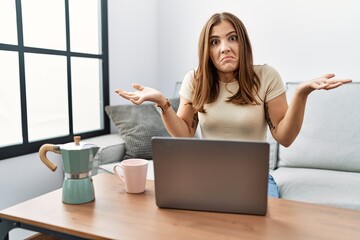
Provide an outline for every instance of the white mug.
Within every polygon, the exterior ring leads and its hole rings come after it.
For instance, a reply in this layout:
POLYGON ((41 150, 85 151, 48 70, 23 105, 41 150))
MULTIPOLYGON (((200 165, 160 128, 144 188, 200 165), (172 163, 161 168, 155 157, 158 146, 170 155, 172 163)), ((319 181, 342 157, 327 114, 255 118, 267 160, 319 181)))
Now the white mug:
POLYGON ((128 193, 141 193, 145 191, 146 180, 147 176, 148 160, 142 159, 126 159, 121 162, 121 163, 114 166, 113 169, 114 172, 124 184, 125 186, 125 191, 128 193), (120 175, 118 171, 117 170, 118 167, 122 168, 123 175, 120 175))

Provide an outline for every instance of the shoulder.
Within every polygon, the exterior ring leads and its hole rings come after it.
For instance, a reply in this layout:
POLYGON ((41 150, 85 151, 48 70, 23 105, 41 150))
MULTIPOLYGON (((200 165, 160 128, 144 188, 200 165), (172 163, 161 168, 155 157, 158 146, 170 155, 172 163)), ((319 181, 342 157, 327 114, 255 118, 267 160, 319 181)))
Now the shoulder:
POLYGON ((190 70, 185 74, 183 81, 190 82, 192 83, 195 77, 196 69, 194 68, 190 70))
POLYGON ((254 68, 255 73, 257 74, 260 79, 261 84, 260 91, 265 98, 265 101, 269 101, 274 98, 285 92, 285 85, 278 71, 273 67, 267 64, 262 64, 264 65, 255 65, 254 68))
POLYGON ((195 67, 194 69, 189 70, 185 75, 182 83, 183 86, 187 86, 185 87, 189 90, 192 90, 193 88, 196 71, 195 67))
POLYGON ((266 64, 262 64, 264 65, 254 65, 254 70, 256 74, 257 74, 260 79, 265 78, 281 78, 281 77, 279 73, 275 68, 270 65, 266 64))
POLYGON ((183 80, 179 93, 180 95, 188 100, 192 99, 192 95, 194 91, 194 81, 195 77, 196 69, 192 69, 186 73, 183 80))

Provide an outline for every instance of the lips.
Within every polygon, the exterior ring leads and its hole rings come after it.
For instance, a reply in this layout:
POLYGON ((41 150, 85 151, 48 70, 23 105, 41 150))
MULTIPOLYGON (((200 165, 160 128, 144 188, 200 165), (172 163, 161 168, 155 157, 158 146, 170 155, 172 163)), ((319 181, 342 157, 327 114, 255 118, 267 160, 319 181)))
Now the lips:
POLYGON ((226 56, 224 57, 219 61, 221 62, 225 61, 232 60, 235 58, 231 56, 226 56))

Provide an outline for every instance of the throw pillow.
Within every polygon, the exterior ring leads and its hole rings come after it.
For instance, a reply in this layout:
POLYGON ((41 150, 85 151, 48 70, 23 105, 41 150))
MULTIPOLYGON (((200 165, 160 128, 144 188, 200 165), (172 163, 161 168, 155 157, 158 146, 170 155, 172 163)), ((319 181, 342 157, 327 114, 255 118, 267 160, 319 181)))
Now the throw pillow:
MULTIPOLYGON (((158 109, 152 104, 145 103, 140 105, 127 104, 111 106, 106 106, 105 110, 110 119, 117 127, 121 136, 125 142, 125 153, 123 159, 134 158, 152 159, 151 138, 154 136, 169 136, 169 135, 163 123, 158 109)), ((178 98, 170 99, 173 110, 177 111, 180 99, 178 98)))

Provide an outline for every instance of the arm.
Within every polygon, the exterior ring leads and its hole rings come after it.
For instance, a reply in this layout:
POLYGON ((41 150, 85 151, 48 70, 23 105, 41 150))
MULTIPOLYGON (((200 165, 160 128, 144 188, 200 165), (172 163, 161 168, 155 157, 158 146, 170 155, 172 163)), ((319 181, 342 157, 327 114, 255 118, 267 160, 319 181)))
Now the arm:
MULTIPOLYGON (((174 137, 192 137, 195 135, 196 129, 198 122, 197 117, 197 113, 195 113, 190 102, 184 98, 180 96, 180 103, 178 111, 178 115, 171 106, 165 112, 161 114, 162 119, 167 130, 170 135, 174 137)), ((152 88, 142 86, 138 84, 134 84, 133 88, 137 90, 133 92, 127 92, 120 89, 116 89, 115 92, 124 98, 130 101, 135 105, 139 105, 146 101, 152 102, 160 106, 165 106, 167 103, 167 99, 162 94, 162 93, 152 88)))
POLYGON ((170 135, 174 137, 194 137, 198 123, 198 117, 197 113, 195 113, 193 108, 190 102, 184 98, 180 96, 180 101, 179 108, 176 115, 174 110, 170 107, 166 112, 162 114, 162 118, 165 126, 170 135))
POLYGON ((328 74, 308 82, 305 82, 299 85, 296 90, 289 106, 288 106, 285 93, 265 103, 265 115, 271 132, 275 140, 286 147, 290 146, 296 138, 301 129, 302 126, 307 98, 310 93, 315 90, 330 90, 352 81, 349 79, 339 80, 331 79, 336 75, 332 74, 328 74))

